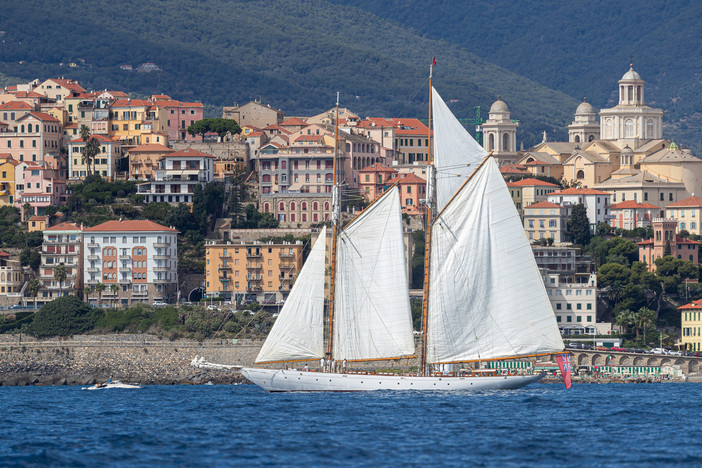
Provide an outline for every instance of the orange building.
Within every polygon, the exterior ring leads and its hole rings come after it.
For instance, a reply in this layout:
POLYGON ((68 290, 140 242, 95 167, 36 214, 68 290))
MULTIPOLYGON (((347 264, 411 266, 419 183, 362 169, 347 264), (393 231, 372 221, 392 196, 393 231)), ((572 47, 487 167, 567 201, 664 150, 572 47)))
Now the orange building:
POLYGON ((154 179, 156 169, 158 169, 160 159, 165 155, 173 152, 175 150, 160 144, 152 143, 138 146, 127 151, 129 159, 129 179, 146 180, 154 179))
POLYGON ((231 244, 213 243, 206 245, 205 286, 207 297, 222 297, 228 300, 235 296, 246 297, 261 303, 275 303, 287 296, 298 273, 302 267, 302 254, 303 244, 299 241, 295 243, 272 244, 252 243, 231 244))
POLYGON ((654 218, 651 223, 654 231, 654 238, 642 241, 637 243, 639 247, 639 261, 647 264, 649 271, 655 271, 656 267, 654 262, 665 255, 666 246, 670 245, 670 254, 677 259, 688 260, 697 265, 699 261, 699 252, 700 242, 694 241, 678 236, 675 234, 678 223, 676 219, 660 218, 654 218))
POLYGON ((418 200, 426 198, 426 181, 412 173, 400 173, 387 182, 388 186, 398 184, 400 190, 400 194, 403 213, 410 215, 422 214, 422 209, 418 200))
POLYGON ((366 202, 370 202, 380 197, 385 190, 392 185, 387 182, 396 177, 398 172, 382 163, 375 163, 366 167, 359 171, 359 189, 366 202))

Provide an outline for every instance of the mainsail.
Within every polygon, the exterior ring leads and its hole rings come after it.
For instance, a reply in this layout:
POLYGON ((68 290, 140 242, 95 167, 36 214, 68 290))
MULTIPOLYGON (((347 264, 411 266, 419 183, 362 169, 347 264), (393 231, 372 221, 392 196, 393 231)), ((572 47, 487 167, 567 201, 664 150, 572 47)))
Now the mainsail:
MULTIPOLYGON (((471 136, 461 127, 462 138, 453 136, 452 140, 459 143, 451 157, 468 164, 474 175, 461 178, 464 185, 445 201, 445 207, 432 225, 430 277, 428 304, 427 362, 444 363, 492 359, 562 351, 563 344, 545 288, 519 217, 494 159, 485 159, 482 148, 461 143, 471 136), (484 160, 479 167, 474 162, 479 156, 484 160)), ((455 117, 438 112, 435 116, 437 151, 442 137, 438 130, 450 126, 443 119, 455 117)), ((450 148, 443 143, 441 151, 449 156, 450 148)), ((434 102, 443 103, 434 91, 434 102)))
POLYGON ((256 359, 255 363, 268 362, 318 359, 324 356, 323 335, 324 293, 326 228, 325 226, 320 233, 280 313, 256 359))
POLYGON ((337 254, 334 323, 334 346, 333 355, 336 360, 357 360, 391 358, 414 355, 414 346, 409 297, 399 190, 395 185, 364 211, 339 234, 337 254))

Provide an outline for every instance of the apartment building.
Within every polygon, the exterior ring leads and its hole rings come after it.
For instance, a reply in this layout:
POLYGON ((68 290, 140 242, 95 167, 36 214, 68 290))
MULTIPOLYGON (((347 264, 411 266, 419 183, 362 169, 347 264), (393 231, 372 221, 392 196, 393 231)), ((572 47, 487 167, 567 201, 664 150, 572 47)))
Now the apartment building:
POLYGON ((570 208, 543 201, 524 207, 524 213, 523 220, 526 233, 530 242, 535 240, 551 238, 557 245, 568 241, 567 230, 567 222, 570 212, 570 208))
MULTIPOLYGON (((121 220, 106 222, 84 230, 83 271, 86 285, 94 287, 100 282, 108 287, 102 292, 102 299, 107 303, 126 305, 134 303, 160 301, 175 303, 178 299, 177 248, 177 230, 146 220, 121 220)), ((97 303, 98 295, 89 297, 90 303, 97 303)))
POLYGON ((197 185, 203 186, 214 179, 214 156, 193 149, 188 148, 164 155, 159 161, 159 167, 154 171, 154 180, 138 185, 138 193, 145 196, 145 203, 156 202, 164 202, 176 204, 181 203, 193 203, 194 190, 197 185))
POLYGON ((82 238, 83 227, 72 223, 64 222, 43 230, 43 242, 41 252, 41 262, 39 272, 39 279, 44 283, 37 299, 38 304, 45 303, 64 295, 74 294, 82 288, 83 271, 82 266, 82 238), (62 264, 66 271, 66 280, 59 283, 55 278, 55 267, 62 264))
POLYGON ((684 350, 696 352, 702 350, 702 300, 697 300, 678 308, 681 312, 681 328, 682 334, 680 342, 684 350))
POLYGON ((293 243, 221 243, 213 242, 206 245, 205 287, 207 296, 222 297, 228 300, 244 297, 262 303, 275 303, 287 297, 293 282, 302 267, 302 255, 303 245, 300 241, 293 243))
POLYGON ((89 169, 83 153, 88 142, 80 138, 71 140, 68 144, 68 164, 69 176, 71 180, 84 180, 88 173, 100 175, 104 179, 114 181, 117 172, 118 162, 123 156, 121 142, 114 140, 102 135, 93 135, 88 140, 95 138, 99 143, 100 153, 94 157, 89 169))
POLYGON ((597 324, 596 320, 597 282, 596 274, 590 274, 586 283, 577 283, 565 282, 558 273, 544 273, 544 284, 556 317, 557 324, 563 335, 599 334, 607 334, 611 329, 611 324, 607 323, 597 324))

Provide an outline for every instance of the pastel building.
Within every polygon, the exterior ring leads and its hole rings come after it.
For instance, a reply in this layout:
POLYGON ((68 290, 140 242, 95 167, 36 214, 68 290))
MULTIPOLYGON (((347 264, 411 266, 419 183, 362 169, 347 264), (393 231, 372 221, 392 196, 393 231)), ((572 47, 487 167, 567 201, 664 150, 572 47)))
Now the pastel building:
POLYGON ((370 202, 380 197, 385 190, 391 186, 387 183, 399 173, 396 170, 383 163, 374 163, 359 170, 359 189, 360 193, 364 198, 366 202, 370 202))
POLYGON ((82 289, 83 272, 82 267, 82 226, 71 223, 64 222, 43 230, 43 242, 41 252, 41 262, 39 272, 39 278, 43 284, 37 303, 45 303, 64 295, 75 294, 82 289), (66 280, 59 283, 55 278, 55 268, 61 264, 66 270, 66 280))
POLYGON ((15 177, 16 173, 15 169, 18 164, 19 163, 8 154, 0 154, 0 206, 13 205, 16 196, 15 193, 15 177))
POLYGON ((228 299, 246 297, 261 303, 274 303, 286 297, 289 292, 296 277, 302 267, 302 242, 292 243, 210 243, 206 245, 205 287, 207 296, 221 297, 228 299))
POLYGON ((89 169, 86 161, 84 157, 84 152, 87 142, 80 138, 71 140, 68 144, 68 164, 69 178, 72 180, 83 180, 88 174, 88 170, 92 174, 96 174, 109 181, 113 181, 117 174, 118 160, 123 157, 121 142, 102 135, 92 135, 88 140, 94 138, 99 142, 100 152, 92 161, 89 169))
POLYGON ((676 235, 676 231, 678 223, 676 219, 666 218, 655 218, 651 221, 654 232, 654 238, 645 240, 637 243, 639 247, 639 261, 646 264, 649 271, 655 271, 656 267, 655 260, 664 256, 668 245, 670 248, 670 255, 678 259, 691 261, 697 265, 699 262, 699 254, 700 242, 690 240, 676 235))
MULTIPOLYGON (((85 284, 92 286, 101 283, 109 287, 102 293, 103 300, 114 304, 127 305, 134 303, 155 301, 174 302, 178 301, 177 246, 177 230, 146 220, 121 220, 106 222, 84 230, 83 271, 85 284)), ((97 296, 88 298, 92 304, 98 300, 97 296)))
POLYGON ((14 131, 0 132, 0 151, 9 154, 17 161, 28 161, 37 162, 44 161, 49 153, 59 154, 62 138, 62 130, 59 121, 54 117, 46 113, 31 111, 18 118, 15 124, 14 131))
POLYGON ((555 184, 532 178, 528 178, 510 183, 509 188, 516 187, 521 188, 522 194, 522 207, 525 208, 535 203, 547 201, 549 195, 559 189, 559 186, 555 184))
POLYGON ((22 210, 23 221, 32 216, 45 214, 46 207, 51 206, 58 206, 66 203, 67 198, 65 181, 59 174, 57 170, 47 164, 35 163, 25 165, 22 180, 23 189, 17 189, 17 194, 14 205, 22 210), (24 208, 25 204, 29 204, 31 208, 31 213, 25 213, 24 208))
POLYGON ((426 181, 417 176, 412 173, 400 173, 388 181, 389 186, 397 184, 399 189, 402 208, 402 212, 409 215, 416 215, 424 213, 420 200, 426 199, 426 181))
POLYGON ((196 102, 184 102, 173 99, 166 95, 152 95, 151 100, 155 108, 163 108, 166 112, 166 127, 169 141, 200 141, 200 135, 191 135, 187 132, 187 128, 203 118, 204 109, 202 103, 196 102))
MULTIPOLYGON (((21 264, 19 258, 4 251, 0 251, 0 296, 6 296, 7 299, 11 296, 19 297, 25 282, 25 275, 21 264)), ((5 303, 8 304, 9 300, 5 303)))
POLYGON ((612 215, 611 220, 611 227, 632 230, 638 228, 644 228, 650 226, 653 218, 658 217, 659 207, 646 202, 641 202, 630 200, 610 205, 610 211, 612 215))
POLYGON ((187 148, 182 150, 169 153, 160 158, 158 169, 154 172, 154 179, 147 183, 139 184, 138 193, 145 196, 145 203, 159 202, 192 204, 196 185, 203 186, 214 179, 214 156, 193 149, 187 148))
POLYGON ((545 201, 524 207, 524 212, 523 221, 526 233, 530 242, 537 240, 551 238, 556 245, 561 244, 569 241, 567 233, 567 221, 570 214, 570 208, 545 201))
MULTIPOLYGON (((596 274, 590 274, 587 283, 564 282, 558 273, 548 273, 543 276, 548 296, 555 314, 559 329, 563 335, 577 335, 598 333, 596 319, 597 305, 597 281, 596 274)), ((611 324, 606 324, 608 330, 611 324)))
POLYGON ((702 300, 696 300, 678 308, 681 312, 681 341, 682 349, 695 352, 702 351, 702 300))
POLYGON ((691 234, 702 235, 702 226, 700 226, 702 213, 702 197, 691 196, 678 202, 666 205, 667 217, 676 219, 678 222, 678 231, 686 230, 691 234))
POLYGON ((611 194, 603 191, 586 188, 577 188, 573 187, 550 193, 547 198, 549 202, 565 206, 574 206, 578 204, 584 205, 590 225, 591 232, 595 232, 598 224, 602 223, 606 223, 611 219, 610 206, 610 202, 611 194))
POLYGON ((162 144, 150 143, 131 148, 126 151, 129 158, 129 179, 140 180, 146 180, 154 178, 155 171, 159 166, 159 162, 163 156, 174 151, 174 150, 162 144))

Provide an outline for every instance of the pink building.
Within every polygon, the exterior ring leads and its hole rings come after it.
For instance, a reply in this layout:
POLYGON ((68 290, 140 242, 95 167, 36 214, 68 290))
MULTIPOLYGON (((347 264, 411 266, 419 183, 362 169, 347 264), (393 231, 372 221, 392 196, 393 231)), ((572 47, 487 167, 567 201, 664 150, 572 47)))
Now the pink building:
POLYGON ((200 141, 201 137, 198 135, 192 136, 187 131, 188 127, 198 121, 203 119, 204 109, 202 103, 196 102, 184 102, 172 99, 166 95, 154 95, 150 97, 155 107, 165 108, 167 112, 167 120, 166 124, 169 141, 200 141))
POLYGON ((412 173, 401 173, 387 182, 389 186, 398 184, 400 190, 400 194, 403 213, 410 215, 417 215, 422 213, 422 207, 418 200, 426 198, 426 181, 412 173))
POLYGON ((66 187, 65 180, 59 175, 59 171, 45 164, 39 163, 30 163, 24 168, 23 183, 23 190, 19 191, 16 184, 16 191, 15 206, 22 211, 22 219, 25 220, 32 216, 44 215, 48 206, 58 206, 66 203, 66 187), (24 205, 28 203, 32 208, 31 213, 24 213, 24 205))
POLYGON ((667 244, 670 246, 670 253, 674 258, 691 261, 697 265, 699 262, 699 252, 700 242, 693 241, 676 235, 676 230, 678 223, 676 219, 660 218, 653 218, 652 223, 655 238, 636 243, 639 247, 639 261, 647 264, 649 272, 656 271, 655 260, 664 256, 667 244))
POLYGON ((396 177, 398 172, 390 167, 383 163, 374 163, 359 171, 359 190, 366 202, 370 202, 380 197, 385 190, 391 185, 388 181, 396 177))
POLYGON ((40 162, 45 160, 45 156, 49 154, 57 155, 60 153, 62 132, 60 122, 51 115, 39 112, 31 111, 18 118, 15 122, 14 131, 0 132, 0 151, 11 154, 16 161, 25 161, 40 162))

